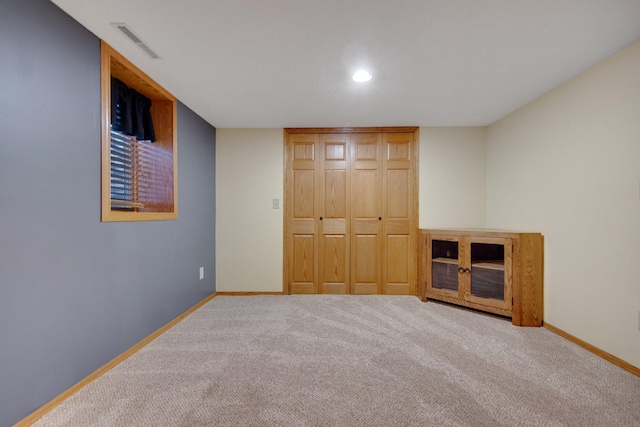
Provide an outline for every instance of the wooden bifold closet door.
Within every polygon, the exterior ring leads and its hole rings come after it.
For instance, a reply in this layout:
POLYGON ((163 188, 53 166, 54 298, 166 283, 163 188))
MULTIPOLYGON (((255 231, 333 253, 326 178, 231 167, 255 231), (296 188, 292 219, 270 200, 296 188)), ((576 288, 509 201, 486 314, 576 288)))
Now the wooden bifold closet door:
POLYGON ((417 270, 417 155, 416 145, 417 128, 358 128, 354 129, 285 129, 285 165, 284 290, 290 293, 372 294, 416 294, 417 270))

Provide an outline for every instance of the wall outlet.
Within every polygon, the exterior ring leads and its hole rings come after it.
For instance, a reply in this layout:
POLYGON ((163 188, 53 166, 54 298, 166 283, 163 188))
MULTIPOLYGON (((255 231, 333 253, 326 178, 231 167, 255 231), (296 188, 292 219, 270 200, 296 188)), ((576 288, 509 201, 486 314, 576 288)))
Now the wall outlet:
POLYGON ((200 267, 199 272, 199 279, 202 280, 204 279, 204 267, 200 267))
POLYGON ((273 209, 279 209, 279 199, 275 198, 273 200, 273 209))

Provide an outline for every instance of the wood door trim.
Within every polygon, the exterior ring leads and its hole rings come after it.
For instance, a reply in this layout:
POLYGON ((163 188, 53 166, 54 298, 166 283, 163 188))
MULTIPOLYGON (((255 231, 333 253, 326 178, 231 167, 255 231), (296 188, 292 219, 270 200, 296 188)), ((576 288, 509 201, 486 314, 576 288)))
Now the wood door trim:
POLYGON ((412 186, 412 194, 413 200, 411 206, 410 236, 414 242, 414 249, 409 261, 413 266, 413 271, 410 279, 409 290, 409 295, 418 295, 421 288, 418 284, 421 259, 418 254, 420 253, 419 210, 419 151, 420 139, 418 126, 400 126, 396 127, 346 127, 324 128, 283 128, 284 152, 283 156, 284 174, 284 197, 283 206, 284 212, 283 219, 284 223, 283 276, 283 294, 291 293, 290 280, 291 267, 289 259, 291 255, 292 248, 289 236, 293 229, 288 216, 292 203, 289 192, 289 187, 293 184, 292 167, 293 160, 287 148, 290 136, 296 134, 332 134, 387 133, 413 133, 413 146, 411 162, 411 173, 410 178, 412 186))
POLYGON ((313 134, 336 133, 414 133, 417 137, 417 134, 419 127, 413 126, 409 126, 405 127, 351 127, 329 128, 284 128, 285 136, 286 138, 286 134, 313 134))
POLYGON ((421 237, 419 221, 419 167, 420 161, 419 152, 420 140, 419 127, 416 127, 414 131, 413 157, 411 160, 411 168, 412 166, 411 176, 413 187, 413 195, 412 230, 414 242, 414 256, 413 260, 415 271, 413 272, 412 285, 412 289, 411 290, 414 295, 419 296, 420 265, 422 261, 420 257, 421 252, 420 249, 421 237))
POLYGON ((292 183, 292 178, 289 173, 293 174, 289 164, 291 160, 289 155, 288 144, 288 134, 287 129, 283 129, 283 136, 284 145, 283 154, 283 171, 284 177, 283 182, 284 186, 283 191, 283 256, 283 277, 283 294, 287 295, 291 293, 289 282, 289 256, 290 244, 288 239, 291 232, 288 215, 291 201, 288 195, 289 188, 292 183))

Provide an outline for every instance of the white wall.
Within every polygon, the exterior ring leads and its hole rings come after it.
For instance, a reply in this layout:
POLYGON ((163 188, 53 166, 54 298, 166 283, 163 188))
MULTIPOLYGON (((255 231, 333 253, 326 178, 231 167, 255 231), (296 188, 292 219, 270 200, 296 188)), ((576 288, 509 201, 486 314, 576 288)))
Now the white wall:
MULTIPOLYGON (((487 227, 542 232, 545 236, 545 321, 566 331, 636 366, 640 366, 640 333, 637 328, 640 307, 640 69, 640 42, 632 46, 487 128, 420 128, 420 228, 487 227)), ((217 291, 282 291, 282 237, 283 211, 271 209, 273 197, 282 200, 283 182, 283 129, 217 129, 217 291)))
POLYGON ((216 140, 216 285, 216 291, 282 292, 283 246, 283 212, 282 208, 283 186, 283 129, 217 129, 216 140), (281 209, 273 209, 273 198, 279 199, 281 209))
MULTIPOLYGON (((270 292, 282 290, 283 238, 283 210, 272 210, 272 198, 279 198, 282 206, 283 182, 283 129, 218 129, 216 139, 216 198, 217 210, 216 233, 216 291, 270 292)), ((420 128, 420 182, 419 187, 420 227, 484 227, 486 222, 485 159, 486 147, 485 128, 420 128)))
POLYGON ((489 127, 487 153, 488 227, 541 231, 545 236, 545 321, 640 368, 640 333, 639 329, 640 290, 640 41, 489 127))
POLYGON ((420 228, 478 228, 486 226, 486 128, 476 127, 461 128, 420 128, 419 201, 419 220, 420 228))

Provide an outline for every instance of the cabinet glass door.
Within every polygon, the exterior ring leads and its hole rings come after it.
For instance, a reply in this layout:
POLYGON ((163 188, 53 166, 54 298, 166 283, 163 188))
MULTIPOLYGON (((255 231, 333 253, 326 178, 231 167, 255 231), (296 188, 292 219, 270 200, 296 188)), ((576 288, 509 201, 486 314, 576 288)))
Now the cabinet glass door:
POLYGON ((504 300, 504 245, 479 243, 472 243, 471 246, 471 295, 476 297, 500 300, 504 300))
POLYGON ((471 271, 469 295, 471 301, 487 304, 497 307, 506 307, 511 305, 510 287, 508 285, 510 278, 511 249, 510 240, 508 239, 498 242, 471 242, 470 252, 471 258, 471 271))
POLYGON ((432 262, 431 267, 431 286, 432 290, 446 290, 458 292, 458 269, 459 265, 458 248, 458 241, 439 240, 433 239, 431 242, 431 258, 432 262))

